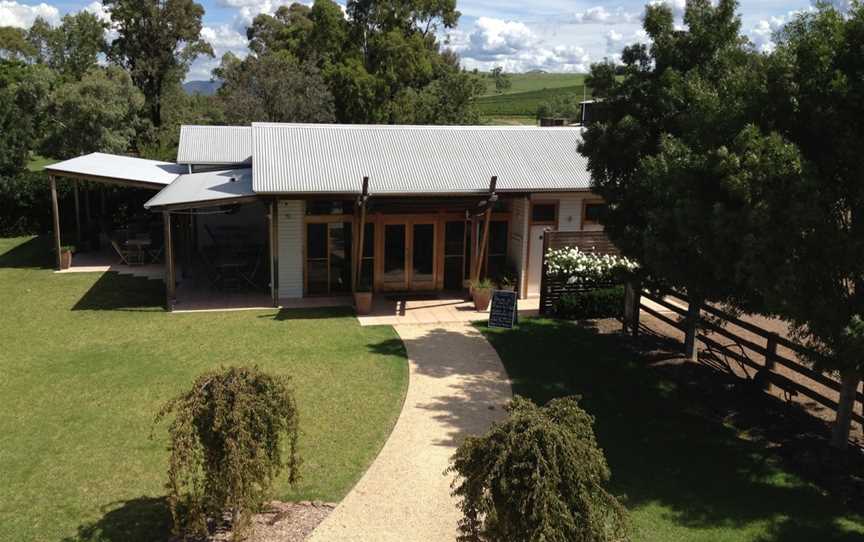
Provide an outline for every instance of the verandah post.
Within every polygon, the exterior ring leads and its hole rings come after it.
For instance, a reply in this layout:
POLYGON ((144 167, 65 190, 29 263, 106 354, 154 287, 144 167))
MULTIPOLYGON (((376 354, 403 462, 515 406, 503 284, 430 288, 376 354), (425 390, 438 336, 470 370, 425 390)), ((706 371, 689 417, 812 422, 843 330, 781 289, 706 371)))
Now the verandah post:
POLYGON ((163 211, 164 239, 165 257, 166 273, 165 271, 166 291, 166 306, 167 310, 172 311, 176 300, 176 284, 171 221, 171 215, 169 211, 163 211))
POLYGON ((690 293, 688 296, 688 307, 686 321, 686 327, 684 347, 684 353, 686 357, 692 361, 698 361, 698 347, 697 340, 698 330, 701 308, 704 302, 704 298, 699 294, 690 293))
POLYGON ((495 194, 495 190, 497 183, 497 176, 492 176, 490 181, 489 196, 487 199, 487 205, 484 222, 483 235, 477 255, 474 280, 478 280, 482 274, 483 264, 487 252, 487 248, 489 237, 489 232, 491 219, 492 209, 497 198, 495 194))
POLYGON ((76 241, 78 245, 81 245, 83 239, 82 235, 82 231, 80 207, 79 184, 78 180, 73 180, 74 205, 76 232, 76 241))
POLYGON ((56 262, 56 269, 61 270, 61 247, 59 213, 59 209, 55 175, 50 175, 49 178, 51 197, 54 241, 54 245, 56 262))
POLYGON ((364 247, 365 221, 366 217, 366 204, 368 197, 368 184, 369 180, 368 176, 363 176, 362 191, 360 199, 360 218, 358 236, 358 243, 356 253, 356 265, 353 277, 352 292, 356 292, 360 274, 362 267, 362 262, 364 247))

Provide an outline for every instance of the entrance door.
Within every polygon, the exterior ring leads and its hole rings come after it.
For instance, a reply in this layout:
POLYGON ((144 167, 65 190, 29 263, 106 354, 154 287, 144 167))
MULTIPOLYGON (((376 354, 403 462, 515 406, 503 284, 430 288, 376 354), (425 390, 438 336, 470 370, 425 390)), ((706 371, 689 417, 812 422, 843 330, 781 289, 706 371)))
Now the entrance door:
POLYGON ((530 230, 529 254, 527 289, 528 296, 540 294, 540 280, 542 272, 543 240, 545 231, 552 228, 547 225, 531 225, 530 230))
POLYGON ((380 282, 382 290, 397 291, 408 289, 407 257, 408 245, 408 229, 405 223, 384 224, 382 246, 383 252, 381 277, 380 282))
POLYGON ((436 289, 436 249, 437 243, 436 234, 437 224, 433 221, 427 222, 402 221, 385 223, 383 227, 381 246, 383 250, 379 284, 382 291, 428 291, 436 289))

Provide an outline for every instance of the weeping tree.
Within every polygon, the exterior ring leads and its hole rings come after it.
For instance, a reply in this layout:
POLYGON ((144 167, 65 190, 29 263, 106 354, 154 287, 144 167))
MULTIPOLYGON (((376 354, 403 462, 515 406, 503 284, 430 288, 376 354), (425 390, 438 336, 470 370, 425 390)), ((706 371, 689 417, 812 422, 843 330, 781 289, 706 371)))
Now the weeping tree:
POLYGON ((595 65, 587 83, 604 103, 604 118, 587 129, 579 151, 587 157, 595 191, 609 203, 604 222, 608 234, 625 255, 640 262, 645 272, 671 286, 685 291, 689 299, 685 353, 694 360, 697 356, 696 331, 700 309, 706 301, 728 302, 747 295, 742 270, 739 265, 745 251, 744 241, 752 232, 750 196, 740 177, 748 146, 764 136, 750 125, 758 115, 764 80, 763 57, 757 54, 741 35, 735 0, 689 0, 684 13, 685 30, 677 29, 670 9, 664 3, 647 6, 643 24, 652 45, 636 44, 623 49, 620 80, 607 64, 595 65))
POLYGON ((447 472, 459 474, 453 485, 453 495, 459 498, 463 519, 459 521, 460 541, 467 542, 510 540, 543 540, 549 542, 607 542, 628 540, 627 510, 604 487, 611 475, 602 450, 598 447, 592 427, 594 419, 579 407, 577 397, 553 399, 543 408, 517 395, 507 408, 509 418, 496 424, 483 436, 467 438, 457 450, 447 472))
POLYGON ((297 482, 300 461, 297 452, 298 429, 297 410, 288 377, 272 376, 262 372, 257 368, 232 367, 206 373, 195 380, 191 389, 166 403, 156 417, 156 423, 173 414, 169 429, 171 452, 167 483, 168 497, 176 534, 206 536, 209 530, 208 523, 230 513, 234 539, 242 538, 249 528, 252 513, 260 509, 266 501, 274 481, 286 467, 290 484, 297 482), (288 458, 283 460, 283 447, 287 448, 288 458))

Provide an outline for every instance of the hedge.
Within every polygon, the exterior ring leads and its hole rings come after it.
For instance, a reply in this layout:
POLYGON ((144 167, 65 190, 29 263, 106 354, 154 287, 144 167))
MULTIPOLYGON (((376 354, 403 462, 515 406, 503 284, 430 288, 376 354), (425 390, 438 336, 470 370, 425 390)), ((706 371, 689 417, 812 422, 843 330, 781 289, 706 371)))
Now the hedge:
POLYGON ((623 316, 623 310, 625 291, 623 285, 609 288, 602 288, 575 293, 569 293, 562 296, 555 306, 555 313, 557 317, 567 319, 608 318, 619 318, 623 316))

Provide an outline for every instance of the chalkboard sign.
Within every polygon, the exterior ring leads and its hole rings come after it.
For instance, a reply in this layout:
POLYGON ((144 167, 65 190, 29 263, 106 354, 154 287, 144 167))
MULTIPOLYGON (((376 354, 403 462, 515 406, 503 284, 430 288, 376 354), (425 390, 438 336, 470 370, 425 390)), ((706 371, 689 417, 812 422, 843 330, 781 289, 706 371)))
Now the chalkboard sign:
POLYGON ((517 322, 517 314, 518 306, 517 296, 514 291, 502 290, 492 290, 488 327, 512 328, 517 322))

